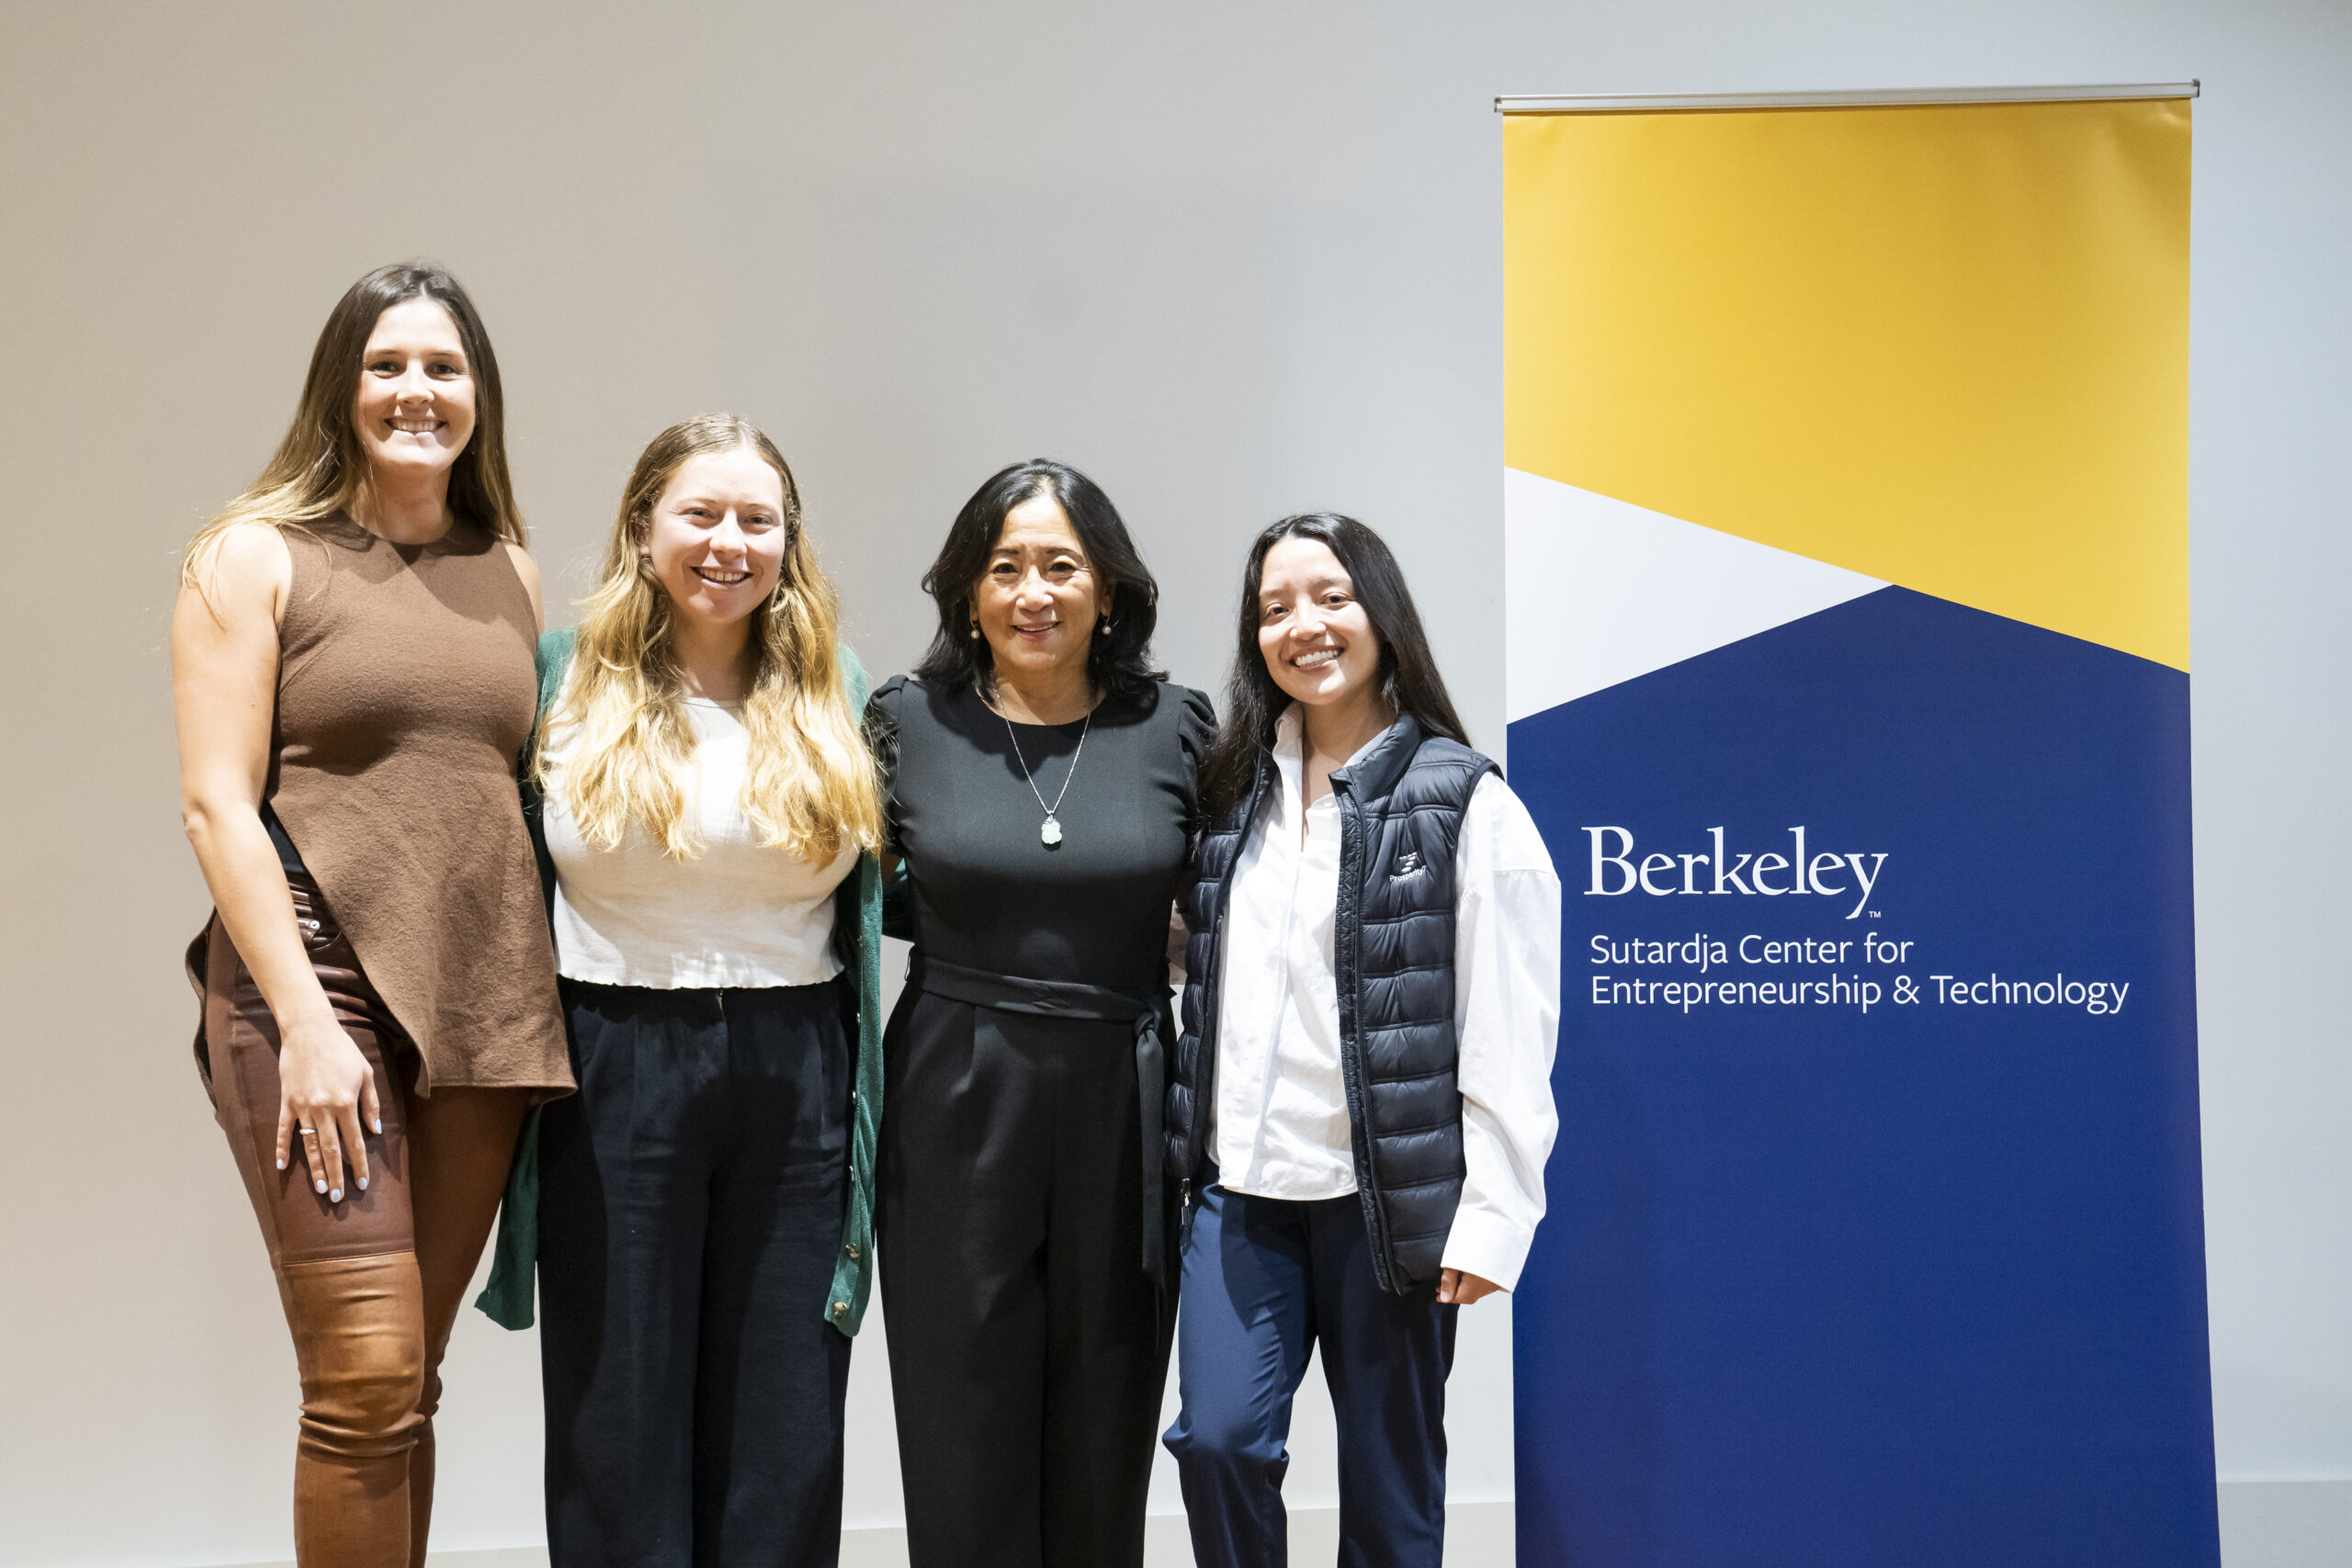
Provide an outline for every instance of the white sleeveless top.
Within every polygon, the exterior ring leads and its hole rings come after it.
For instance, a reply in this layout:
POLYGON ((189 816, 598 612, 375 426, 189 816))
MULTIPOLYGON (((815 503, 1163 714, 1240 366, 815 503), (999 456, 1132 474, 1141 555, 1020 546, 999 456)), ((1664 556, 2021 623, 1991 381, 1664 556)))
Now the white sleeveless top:
POLYGON ((842 967, 832 948, 833 893, 856 863, 852 845, 821 868, 784 850, 764 845, 739 802, 748 761, 748 733, 741 719, 741 705, 687 698, 687 716, 696 741, 687 804, 705 847, 686 862, 666 856, 639 825, 633 824, 619 848, 604 852, 584 842, 566 799, 562 767, 569 737, 550 733, 543 829, 558 874, 553 919, 559 974, 579 981, 655 989, 807 986, 831 980, 842 967))

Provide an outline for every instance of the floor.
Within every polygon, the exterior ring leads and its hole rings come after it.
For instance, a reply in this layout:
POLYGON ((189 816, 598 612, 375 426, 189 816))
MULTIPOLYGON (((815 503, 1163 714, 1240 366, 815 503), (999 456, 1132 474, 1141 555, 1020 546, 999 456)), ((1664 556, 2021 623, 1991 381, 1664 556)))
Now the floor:
POLYGON ((2352 1481, 2232 1483, 2220 1487, 2223 1568, 2352 1568, 2352 1481))
MULTIPOLYGON (((2228 1483, 2220 1487, 2223 1568, 2352 1568, 2352 1481, 2228 1483)), ((1450 1511, 1447 1568, 1489 1568, 1510 1562, 1514 1535, 1510 1503, 1456 1504, 1450 1511)), ((1336 1557, 1337 1517, 1331 1510, 1301 1510, 1292 1515, 1291 1558, 1304 1568, 1329 1562, 1336 1557)), ((894 1529, 845 1531, 840 1568, 905 1568, 903 1534, 894 1529)), ((433 1553, 427 1568, 548 1568, 544 1549, 527 1548, 433 1553)), ((1146 1568, 1193 1568, 1181 1515, 1153 1517, 1147 1540, 1146 1568)), ((252 1568, 293 1568, 293 1564, 255 1564, 252 1568)))

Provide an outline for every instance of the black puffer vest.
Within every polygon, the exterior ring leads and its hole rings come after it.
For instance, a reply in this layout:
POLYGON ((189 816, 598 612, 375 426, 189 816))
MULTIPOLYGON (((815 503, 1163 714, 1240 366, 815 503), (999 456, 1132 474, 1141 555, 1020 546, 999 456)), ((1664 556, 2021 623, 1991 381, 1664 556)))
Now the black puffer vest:
MULTIPOLYGON (((1464 1164, 1454 1020, 1455 852, 1470 795, 1494 762, 1458 741, 1429 737, 1407 716, 1331 778, 1342 824, 1334 952, 1343 1077, 1351 1125, 1354 1170, 1378 1282, 1394 1292, 1436 1278, 1463 1186, 1464 1164)), ((1193 854, 1194 881, 1186 897, 1186 978, 1166 1118, 1170 1174, 1183 1183, 1196 1179, 1207 1159, 1208 1108, 1214 1105, 1220 937, 1233 868, 1275 780, 1273 760, 1263 756, 1250 797, 1204 831, 1193 854)))

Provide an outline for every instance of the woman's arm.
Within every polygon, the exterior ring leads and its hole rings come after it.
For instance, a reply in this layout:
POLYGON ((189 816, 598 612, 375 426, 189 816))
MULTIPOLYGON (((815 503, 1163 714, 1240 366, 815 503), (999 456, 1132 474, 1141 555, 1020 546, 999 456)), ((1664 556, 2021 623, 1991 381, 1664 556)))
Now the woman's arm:
POLYGON ((883 799, 886 840, 877 853, 882 891, 884 935, 912 941, 911 891, 898 835, 895 802, 899 755, 899 728, 894 708, 898 694, 908 684, 906 676, 892 677, 872 694, 861 716, 862 728, 876 764, 883 799))
POLYGON ((377 1089, 364 1056, 342 1029, 308 959, 279 858, 258 813, 268 772, 278 663, 277 628, 292 581, 288 544, 276 529, 254 524, 228 531, 207 563, 202 588, 184 587, 175 609, 172 631, 174 699, 181 761, 184 824, 224 927, 279 1025, 281 1101, 276 1140, 277 1167, 285 1169, 298 1124, 316 1133, 302 1139, 315 1189, 340 1201, 346 1159, 359 1189, 370 1176, 360 1119, 381 1130, 377 1089))
POLYGON ((1558 1127, 1549 1083, 1559 1017, 1560 888, 1547 852, 1523 806, 1491 774, 1475 792, 1456 854, 1456 1013, 1465 1178, 1462 1198, 1443 1252, 1439 1300, 1465 1304, 1515 1285, 1545 1201, 1543 1171, 1558 1127))
POLYGON ((1187 981, 1186 963, 1189 942, 1189 928, 1182 911, 1182 903, 1181 899, 1171 903, 1166 955, 1170 988, 1181 992, 1187 981))

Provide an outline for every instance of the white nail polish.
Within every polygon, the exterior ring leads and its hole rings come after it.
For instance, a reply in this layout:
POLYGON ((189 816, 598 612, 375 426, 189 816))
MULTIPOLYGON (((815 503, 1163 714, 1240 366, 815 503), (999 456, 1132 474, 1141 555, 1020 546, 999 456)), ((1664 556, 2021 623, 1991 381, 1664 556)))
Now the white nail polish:
POLYGON ((368 1179, 366 1177, 362 1177, 357 1179, 356 1186, 362 1191, 366 1190, 368 1185, 368 1179))
POLYGON ((332 1201, 341 1201, 343 1197, 342 1190, 336 1189, 328 1193, 332 1201))
POLYGON ((326 1192, 327 1189, 325 1181, 322 1179, 314 1181, 315 1191, 322 1194, 326 1192))

